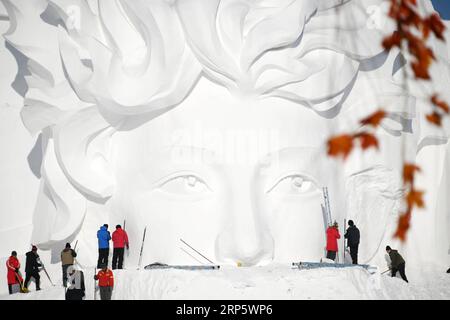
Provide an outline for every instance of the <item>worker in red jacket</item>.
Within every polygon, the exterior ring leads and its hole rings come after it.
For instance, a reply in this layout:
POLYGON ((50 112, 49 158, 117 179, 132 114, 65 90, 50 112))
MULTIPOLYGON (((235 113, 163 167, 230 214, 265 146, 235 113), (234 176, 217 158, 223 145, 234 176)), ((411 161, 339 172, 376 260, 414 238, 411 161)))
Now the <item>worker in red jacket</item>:
POLYGON ((129 246, 128 237, 126 231, 121 228, 121 225, 117 225, 115 230, 112 235, 113 247, 114 245, 113 254, 112 269, 122 269, 123 267, 124 253, 124 249, 126 246, 127 250, 129 250, 129 246))
POLYGON ((110 269, 108 269, 106 264, 103 264, 100 271, 94 277, 94 279, 99 281, 98 285, 100 290, 100 294, 101 300, 111 300, 112 292, 114 284, 114 280, 113 273, 110 269))
POLYGON ((6 263, 7 271, 7 278, 9 294, 15 294, 13 293, 23 292, 22 288, 23 286, 23 279, 21 275, 20 274, 20 263, 17 257, 17 253, 16 251, 12 251, 11 255, 7 261, 6 263))
POLYGON ((328 228, 326 232, 327 240, 327 248, 326 246, 327 254, 327 259, 335 260, 338 250, 338 244, 337 240, 340 239, 340 236, 338 228, 338 223, 335 221, 333 225, 328 228))

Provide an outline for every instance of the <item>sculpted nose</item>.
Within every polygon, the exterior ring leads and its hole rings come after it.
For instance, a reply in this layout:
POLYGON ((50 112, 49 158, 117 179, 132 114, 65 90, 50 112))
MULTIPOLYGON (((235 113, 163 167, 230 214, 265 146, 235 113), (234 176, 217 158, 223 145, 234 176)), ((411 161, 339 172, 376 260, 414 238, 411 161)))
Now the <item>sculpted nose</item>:
POLYGON ((262 217, 258 216, 254 209, 252 196, 250 191, 246 192, 239 192, 239 195, 235 195, 229 206, 223 227, 216 240, 216 256, 219 261, 236 265, 236 264, 244 266, 261 265, 266 264, 273 259, 274 246, 272 237, 262 217))

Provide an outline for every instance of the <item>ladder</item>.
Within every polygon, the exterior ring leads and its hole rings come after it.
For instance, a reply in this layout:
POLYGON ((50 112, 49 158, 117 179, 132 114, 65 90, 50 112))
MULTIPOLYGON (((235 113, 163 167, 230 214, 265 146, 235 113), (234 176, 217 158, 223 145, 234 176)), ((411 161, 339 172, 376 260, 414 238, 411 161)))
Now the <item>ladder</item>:
POLYGON ((328 189, 327 187, 323 187, 324 206, 325 215, 327 226, 330 226, 332 223, 331 212, 329 200, 328 189))
MULTIPOLYGON (((331 209, 329 199, 328 188, 326 187, 324 187, 322 188, 324 200, 324 205, 321 205, 322 209, 322 212, 324 216, 325 231, 326 233, 327 228, 332 225, 331 209)), ((339 253, 336 257, 336 262, 340 263, 339 262, 339 253)))

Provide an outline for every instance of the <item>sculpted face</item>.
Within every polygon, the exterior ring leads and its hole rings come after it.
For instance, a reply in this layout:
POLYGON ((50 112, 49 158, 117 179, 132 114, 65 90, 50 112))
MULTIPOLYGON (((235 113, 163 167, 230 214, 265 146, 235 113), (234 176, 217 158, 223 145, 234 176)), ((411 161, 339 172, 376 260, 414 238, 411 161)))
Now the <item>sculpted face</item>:
POLYGON ((180 107, 131 132, 117 132, 112 139, 112 143, 117 189, 112 198, 112 211, 124 214, 134 229, 141 233, 145 225, 149 228, 144 261, 177 264, 199 263, 179 248, 187 249, 179 240, 184 240, 209 258, 218 262, 247 265, 304 260, 318 260, 324 253, 324 222, 321 209, 323 180, 327 173, 321 170, 320 138, 325 138, 324 121, 312 112, 280 99, 246 100, 235 98, 226 91, 208 82, 203 82, 180 107))
POLYGON ((96 252, 95 230, 106 222, 112 225, 125 221, 132 245, 128 262, 137 264, 143 230, 147 227, 143 263, 200 264, 186 252, 181 238, 215 262, 248 265, 318 259, 323 256, 325 245, 322 187, 329 187, 333 219, 342 223, 344 217, 354 219, 361 228, 362 240, 361 261, 370 261, 389 234, 385 227, 396 222, 399 198, 397 172, 402 163, 396 152, 403 145, 402 134, 412 134, 412 160, 416 154, 416 136, 422 134, 419 146, 446 140, 426 139, 426 130, 416 132, 415 98, 401 95, 402 87, 396 83, 403 67, 398 53, 386 54, 380 43, 389 25, 381 31, 371 24, 370 9, 381 4, 382 0, 341 1, 337 0, 207 0, 67 1, 4 2, 12 26, 7 36, 8 44, 18 52, 19 76, 23 75, 25 107, 20 111, 24 124, 30 132, 41 134, 35 149, 42 153, 39 177, 41 183, 34 213, 32 242, 53 251, 57 262, 60 246, 77 238, 86 263, 94 263, 96 252), (325 140, 331 135, 360 128, 359 120, 382 105, 388 112, 387 121, 381 124, 384 149, 350 159, 338 170, 340 163, 324 155, 325 140))

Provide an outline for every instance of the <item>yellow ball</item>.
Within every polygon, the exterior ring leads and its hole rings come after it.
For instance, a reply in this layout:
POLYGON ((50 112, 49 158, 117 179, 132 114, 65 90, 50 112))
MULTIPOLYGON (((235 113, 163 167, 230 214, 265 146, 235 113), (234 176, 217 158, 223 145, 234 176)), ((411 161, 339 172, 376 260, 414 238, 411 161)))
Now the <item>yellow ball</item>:
POLYGON ((237 266, 240 267, 242 267, 242 263, 241 262, 237 262, 237 266))

